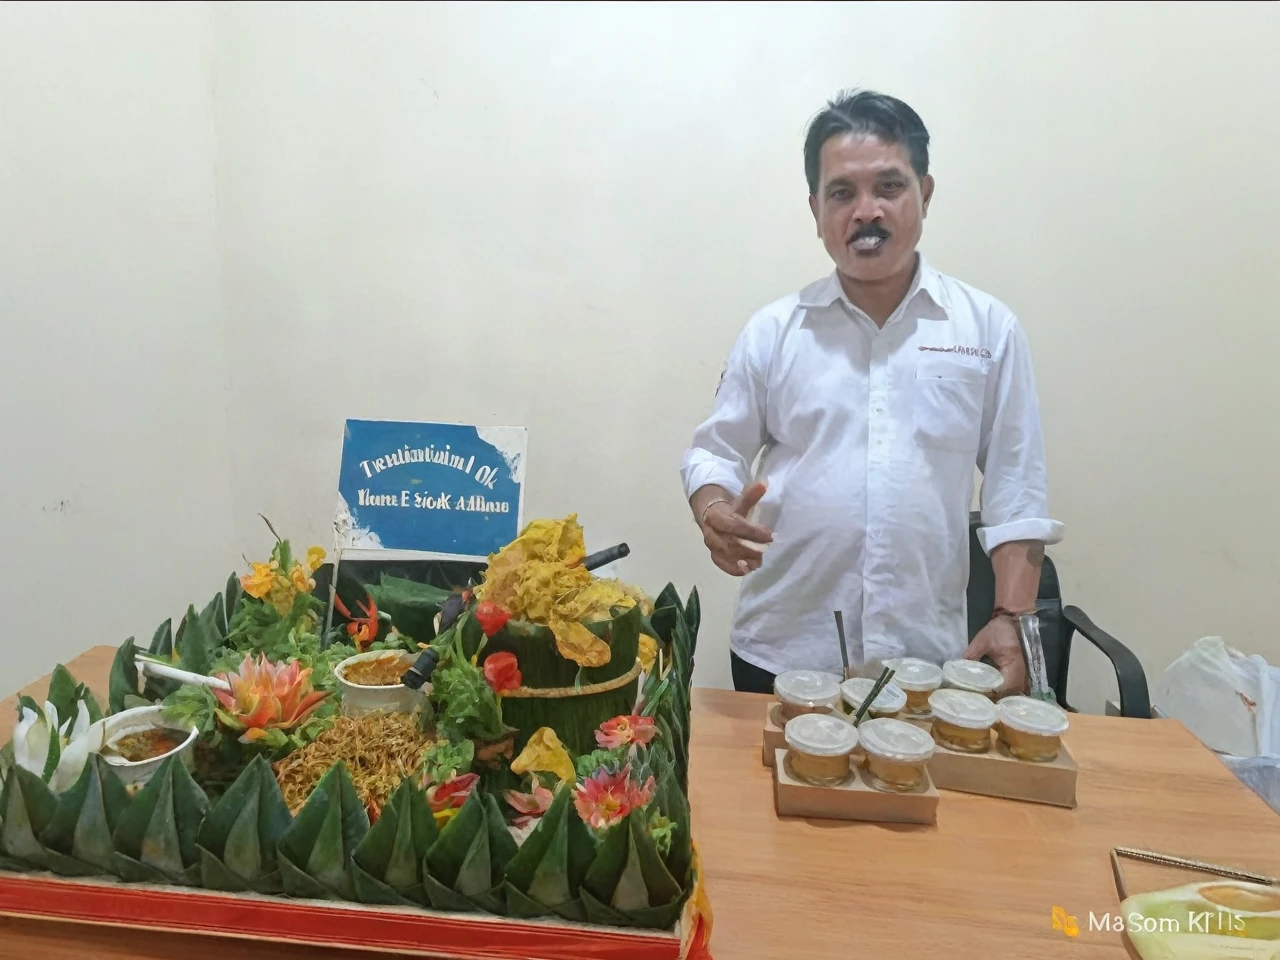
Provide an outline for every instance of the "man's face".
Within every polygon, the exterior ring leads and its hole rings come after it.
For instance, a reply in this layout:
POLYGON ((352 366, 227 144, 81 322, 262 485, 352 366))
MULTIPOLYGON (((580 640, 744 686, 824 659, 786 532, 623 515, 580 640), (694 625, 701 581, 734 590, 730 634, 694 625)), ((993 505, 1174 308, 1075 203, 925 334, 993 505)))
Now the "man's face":
POLYGON ((914 268, 914 255, 933 190, 933 177, 917 178, 903 144, 889 144, 872 135, 846 134, 828 139, 821 149, 818 194, 809 198, 818 234, 840 273, 857 282, 878 282, 914 268))

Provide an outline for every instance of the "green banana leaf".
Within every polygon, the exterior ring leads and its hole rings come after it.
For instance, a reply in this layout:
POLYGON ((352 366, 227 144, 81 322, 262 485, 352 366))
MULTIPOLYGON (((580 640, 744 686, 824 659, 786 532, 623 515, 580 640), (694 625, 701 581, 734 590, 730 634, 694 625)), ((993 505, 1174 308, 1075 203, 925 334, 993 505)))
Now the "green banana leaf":
POLYGON ((78 713, 77 705, 81 701, 85 702, 91 723, 102 719, 102 712, 93 695, 85 684, 78 683, 63 664, 57 664, 53 670, 46 700, 54 705, 58 713, 60 723, 66 723, 68 719, 74 721, 78 713))
POLYGON ((655 798, 649 809, 650 813, 656 810, 675 824, 675 831, 671 839, 670 848, 663 858, 671 876, 677 880, 686 892, 691 889, 692 850, 691 817, 687 797, 678 784, 678 776, 673 765, 665 756, 659 755, 655 760, 655 769, 658 780, 658 790, 655 798))
POLYGON ((39 838, 53 817, 56 806, 55 797, 42 779, 24 768, 15 765, 6 780, 0 799, 0 866, 10 869, 45 868, 48 862, 47 853, 39 838))
POLYGON ((504 888, 509 914, 514 917, 531 918, 555 913, 568 919, 585 920, 585 911, 580 898, 580 889, 596 853, 595 841, 573 807, 571 787, 564 786, 558 789, 549 809, 506 868, 504 888))
POLYGON ((220 590, 211 600, 201 612, 200 617, 217 636, 219 645, 224 641, 228 630, 227 615, 224 595, 220 590))
MULTIPOLYGON (((639 607, 632 607, 607 620, 587 624, 587 628, 610 644, 611 662, 599 668, 583 668, 559 655, 554 636, 548 627, 513 620, 487 643, 483 657, 507 650, 517 657, 525 687, 583 686, 612 680, 627 673, 635 665, 643 619, 639 607)), ((554 699, 526 698, 506 698, 503 702, 503 720, 518 731, 514 748, 518 755, 533 732, 542 727, 553 728, 566 748, 574 755, 588 753, 595 749, 595 731, 599 725, 616 716, 632 713, 638 689, 638 679, 615 690, 583 696, 554 699)))
POLYGON ((277 846, 293 821, 269 764, 260 753, 246 767, 205 817, 197 837, 202 885, 208 889, 271 894, 282 892, 283 888, 277 857, 277 846))
POLYGON ((166 882, 194 886, 200 885, 200 859, 197 843, 198 833, 209 808, 208 797, 195 782, 179 756, 170 756, 163 761, 156 772, 121 815, 112 836, 115 850, 112 871, 128 882, 166 882))
POLYGON ((125 698, 129 696, 139 696, 138 672, 136 664, 136 645, 134 637, 130 637, 117 649, 109 675, 108 702, 108 710, 112 715, 126 709, 125 698))
POLYGON ((346 766, 339 760, 328 770, 317 785, 278 845, 278 858, 285 895, 297 897, 356 900, 349 865, 353 853, 369 830, 368 816, 356 793, 346 766))
POLYGON ((691 591, 685 606, 685 621, 689 636, 689 652, 691 661, 696 652, 697 637, 699 632, 701 611, 700 604, 700 594, 695 586, 691 591))
POLYGON ((207 674, 212 667, 213 653, 221 643, 221 638, 217 633, 210 620, 197 613, 194 606, 189 606, 187 613, 179 627, 178 633, 174 640, 174 645, 182 668, 194 673, 207 674))
POLYGON ((626 920, 622 925, 652 926, 673 910, 671 924, 679 913, 683 891, 680 884, 672 877, 645 826, 648 813, 643 810, 635 810, 606 833, 598 855, 587 872, 581 891, 588 918, 593 922, 607 922, 593 917, 593 909, 599 916, 602 905, 626 920))
POLYGON ((245 594, 238 575, 233 572, 228 578, 225 589, 224 602, 225 615, 228 626, 233 619, 245 594))
MULTIPOLYGON (((175 643, 171 619, 167 619, 158 626, 148 647, 148 652, 154 656, 168 661, 173 660, 175 643)), ((147 677, 143 689, 142 698, 149 703, 158 702, 174 692, 182 685, 176 680, 152 677, 147 677)), ((181 623, 178 632, 183 632, 181 623)), ((125 703, 126 710, 130 704, 125 703)))
POLYGON ((401 783, 379 817, 354 852, 352 872, 356 896, 360 902, 428 906, 430 902, 423 885, 423 867, 425 856, 440 836, 425 795, 409 777, 401 783))
POLYGON ((379 585, 368 585, 366 589, 381 612, 386 610, 398 631, 416 642, 429 643, 435 639, 435 618, 451 595, 450 591, 429 585, 391 576, 383 573, 379 585))
POLYGON ((473 911, 478 908, 497 913, 505 912, 501 883, 503 872, 518 850, 492 797, 482 797, 479 791, 472 791, 461 809, 442 829, 437 841, 426 854, 424 865, 424 887, 434 909, 456 911, 473 911))
POLYGON ((46 849, 49 870, 68 876, 94 876, 112 872, 114 857, 113 833, 130 801, 127 789, 109 764, 99 754, 92 754, 77 782, 57 799, 52 818, 40 835, 40 842, 46 849))

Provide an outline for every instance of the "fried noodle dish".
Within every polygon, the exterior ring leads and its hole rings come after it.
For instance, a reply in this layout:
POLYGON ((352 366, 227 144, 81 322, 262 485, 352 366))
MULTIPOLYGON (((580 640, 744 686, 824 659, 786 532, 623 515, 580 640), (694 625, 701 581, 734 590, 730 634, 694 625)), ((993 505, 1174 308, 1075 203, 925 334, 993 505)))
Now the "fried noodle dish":
POLYGON ((419 731, 416 720, 411 714, 391 713, 356 717, 338 716, 330 727, 309 744, 274 764, 273 769, 290 813, 296 816, 323 776, 335 762, 340 760, 345 764, 362 804, 374 814, 382 809, 402 780, 414 774, 420 765, 424 750, 434 738, 419 731))

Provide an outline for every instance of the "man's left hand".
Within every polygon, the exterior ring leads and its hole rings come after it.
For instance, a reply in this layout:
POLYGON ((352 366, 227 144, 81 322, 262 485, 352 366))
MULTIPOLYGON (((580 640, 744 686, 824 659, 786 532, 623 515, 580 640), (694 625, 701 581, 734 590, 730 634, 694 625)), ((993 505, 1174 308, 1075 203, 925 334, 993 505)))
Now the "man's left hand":
POLYGON ((974 638, 964 654, 965 660, 979 660, 984 656, 988 657, 1000 671, 1005 682, 1000 694, 1023 693, 1027 687, 1027 673, 1025 659, 1016 625, 1007 617, 999 617, 989 622, 974 638))

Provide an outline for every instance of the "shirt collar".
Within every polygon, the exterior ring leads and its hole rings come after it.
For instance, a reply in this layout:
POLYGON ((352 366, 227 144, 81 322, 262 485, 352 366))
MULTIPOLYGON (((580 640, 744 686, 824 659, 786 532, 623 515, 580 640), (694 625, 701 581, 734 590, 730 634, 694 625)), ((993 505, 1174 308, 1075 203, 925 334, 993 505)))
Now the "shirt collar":
MULTIPOLYGON (((943 287, 941 275, 929 265, 922 254, 918 254, 917 270, 903 303, 907 304, 916 296, 922 292, 945 313, 949 313, 949 301, 943 287)), ((849 306, 854 309, 847 297, 839 280, 838 272, 833 270, 831 274, 803 289, 799 296, 799 306, 807 308, 829 307, 838 300, 842 300, 849 306)))

